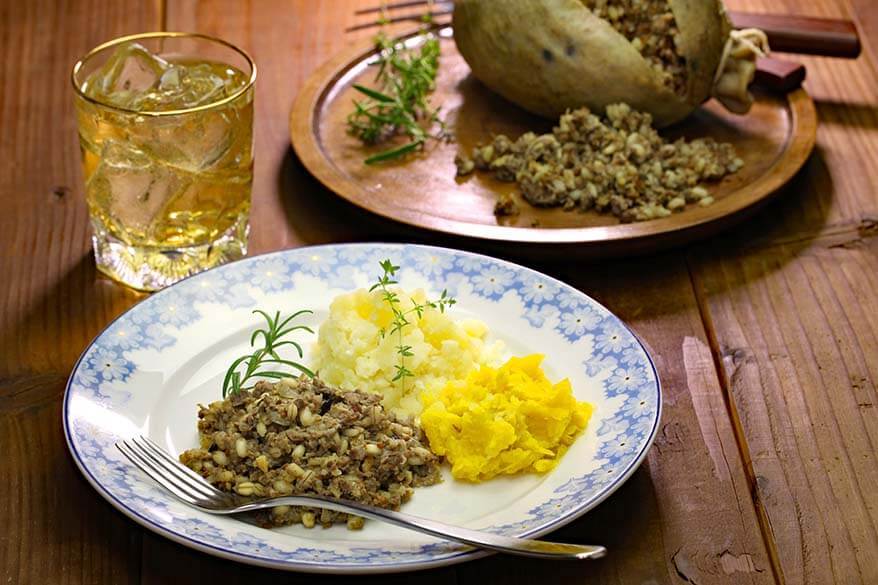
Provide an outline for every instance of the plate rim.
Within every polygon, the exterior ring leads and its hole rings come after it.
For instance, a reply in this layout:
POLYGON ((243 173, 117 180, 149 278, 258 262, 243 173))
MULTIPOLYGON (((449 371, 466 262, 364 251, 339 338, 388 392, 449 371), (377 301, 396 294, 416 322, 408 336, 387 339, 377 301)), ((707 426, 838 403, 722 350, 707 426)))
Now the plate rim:
MULTIPOLYGON (((780 193, 783 187, 801 170, 815 148, 818 120, 814 101, 803 86, 786 94, 787 111, 791 124, 784 149, 776 162, 750 186, 761 186, 758 190, 750 188, 745 197, 725 196, 710 206, 687 209, 684 213, 689 219, 685 223, 678 220, 684 214, 642 222, 615 225, 552 229, 480 224, 429 215, 432 221, 428 224, 418 219, 426 215, 418 209, 387 205, 370 197, 367 190, 341 172, 324 151, 319 136, 319 113, 326 102, 326 97, 347 73, 375 51, 372 39, 365 39, 340 52, 319 66, 307 79, 293 102, 289 118, 290 141, 294 151, 311 176, 337 196, 374 215, 421 230, 494 242, 511 242, 542 245, 578 245, 585 248, 605 248, 615 245, 622 246, 688 233, 701 233, 710 226, 722 226, 742 218, 780 193)), ((405 42, 421 33, 419 29, 393 36, 397 40, 405 42)), ((450 24, 436 28, 435 34, 453 30, 450 24)))
POLYGON ((76 360, 66 383, 62 405, 62 424, 66 444, 77 468, 91 486, 117 510, 141 526, 174 542, 214 556, 246 564, 287 571, 321 574, 389 574, 424 570, 457 564, 496 554, 491 551, 475 549, 458 552, 438 559, 402 561, 376 566, 366 565, 356 566, 298 560, 281 561, 271 560, 246 552, 238 552, 198 541, 152 521, 131 508, 101 485, 84 463, 74 444, 70 424, 69 405, 73 380, 85 356, 110 327, 148 300, 164 293, 185 282, 217 269, 262 258, 306 250, 346 247, 413 247, 486 259, 537 275, 581 295, 604 310, 632 335, 644 352, 654 377, 657 396, 657 406, 652 428, 639 453, 630 462, 623 473, 601 494, 554 521, 517 535, 522 537, 539 538, 571 523, 602 503, 626 483, 647 457, 658 433, 664 408, 662 383, 655 361, 640 336, 622 319, 588 294, 559 279, 534 269, 500 258, 454 248, 402 242, 347 242, 304 246, 273 251, 246 257, 185 278, 142 299, 113 319, 92 338, 76 360))

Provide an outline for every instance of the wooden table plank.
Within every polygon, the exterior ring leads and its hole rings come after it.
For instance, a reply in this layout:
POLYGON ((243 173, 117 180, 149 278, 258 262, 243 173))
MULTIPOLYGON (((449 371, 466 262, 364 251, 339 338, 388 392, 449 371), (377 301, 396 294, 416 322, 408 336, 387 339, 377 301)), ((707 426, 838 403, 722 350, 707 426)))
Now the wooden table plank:
POLYGON ((101 498, 85 481, 69 456, 62 433, 59 402, 67 376, 41 375, 10 383, 4 380, 4 395, 0 403, 0 444, 4 448, 3 480, 0 484, 0 518, 3 528, 0 538, 0 583, 119 583, 139 583, 140 532, 101 498))
MULTIPOLYGON (((0 444, 3 448, 0 491, 0 584, 139 583, 141 535, 86 483, 68 455, 61 429, 60 403, 69 369, 85 343, 108 317, 107 297, 94 282, 94 267, 88 252, 85 205, 73 195, 82 193, 69 73, 75 58, 107 38, 157 26, 152 4, 133 6, 92 1, 65 3, 41 0, 32 2, 5 2, 0 5, 0 119, 4 134, 0 143, 0 235, 0 268, 4 282, 0 289, 0 444)), ((111 296, 130 304, 130 295, 114 291, 111 296)))
MULTIPOLYGON (((856 230, 865 218, 878 217, 878 203, 870 178, 878 152, 878 73, 870 56, 874 44, 868 34, 862 34, 865 54, 856 60, 832 59, 794 55, 777 55, 804 63, 808 69, 805 87, 815 100, 820 124, 815 152, 803 170, 784 190, 780 200, 747 223, 746 236, 758 243, 797 239, 820 233, 856 230), (850 148, 851 138, 857 139, 858 148, 850 148)), ((854 18, 847 0, 827 0, 806 3, 798 0, 725 0, 730 9, 758 12, 787 13, 830 18, 854 18)))
POLYGON ((736 250, 721 251, 714 248, 697 259, 696 270, 706 309, 710 315, 713 341, 722 358, 725 385, 733 399, 755 473, 758 499, 764 504, 786 578, 790 583, 878 583, 878 465, 875 458, 878 445, 878 317, 878 240, 870 234, 862 239, 845 236, 758 249, 741 254, 736 250))
POLYGON ((878 61, 878 47, 873 40, 878 34, 878 4, 869 0, 849 0, 851 16, 856 23, 862 36, 871 40, 864 45, 864 50, 874 66, 878 61))
MULTIPOLYGON (((878 416, 875 409, 878 366, 876 270, 878 263, 878 241, 874 238, 878 204, 874 171, 878 153, 878 83, 875 66, 876 42, 873 35, 863 34, 864 55, 855 61, 808 59, 809 89, 816 98, 821 118, 817 151, 805 171, 791 184, 787 196, 760 216, 751 228, 719 239, 692 256, 692 268, 715 355, 722 366, 722 382, 732 401, 736 423, 743 442, 758 505, 765 511, 764 527, 776 543, 779 562, 787 583, 874 583, 878 578, 878 499, 874 491, 878 476, 875 458, 878 445, 878 416)), ((872 28, 877 21, 875 3, 810 3, 806 6, 757 0, 740 0, 735 7, 770 10, 789 9, 821 16, 850 16, 872 28)))
MULTIPOLYGON (((829 562, 839 583, 872 577, 869 555, 874 556, 874 500, 854 488, 873 479, 864 451, 874 456, 875 428, 870 410, 850 434, 770 426, 796 412, 795 424, 857 422, 852 400, 873 397, 875 374, 874 249, 869 218, 877 217, 874 186, 868 178, 875 161, 875 74, 871 61, 846 62, 809 59, 809 88, 817 99, 823 123, 817 155, 790 187, 785 198, 740 230, 739 240, 768 247, 728 256, 722 249, 739 241, 715 240, 713 248, 691 261, 699 283, 701 308, 693 295, 683 254, 586 267, 535 264, 593 294, 634 325, 656 355, 668 397, 662 435, 644 467, 618 493, 590 515, 560 532, 558 537, 609 543, 614 555, 592 566, 559 565, 555 576, 543 564, 498 557, 416 576, 431 583, 493 581, 531 582, 553 576, 557 582, 742 583, 774 580, 749 493, 754 488, 767 515, 766 531, 776 539, 787 582, 830 582, 829 562), (750 301, 731 293, 763 291, 758 315, 779 319, 764 335, 803 371, 763 386, 743 374, 717 376, 709 349, 740 335, 739 312, 753 309, 750 301), (721 383, 731 388, 747 456, 760 455, 749 472, 758 489, 748 483, 720 392, 721 383), (803 368, 812 361, 834 374, 854 373, 866 379, 864 386, 853 382, 841 401, 832 393, 828 374, 803 368), (856 257, 831 246, 861 233, 867 238, 856 257), (793 308, 831 316, 793 328, 793 308), (819 333, 857 342, 813 344, 811 337, 819 333), (808 283, 821 285, 785 293, 780 282, 808 283), (699 321, 699 307, 713 323, 707 334, 699 321), (836 519, 829 512, 837 502, 850 507, 836 519), (797 509, 793 492, 814 505, 797 509), (810 485, 812 467, 827 475, 810 485), (765 270, 780 256, 781 268, 765 270), (835 322, 849 319, 847 330, 835 322)), ((102 326, 141 296, 96 277, 90 254, 67 72, 72 57, 110 36, 157 27, 160 17, 152 4, 82 2, 73 6, 45 1, 28 6, 0 5, 0 83, 0 121, 4 126, 0 165, 5 181, 0 190, 0 268, 11 284, 0 288, 2 348, 0 365, 0 443, 15 454, 1 465, 8 484, 1 488, 0 521, 13 528, 0 535, 0 582, 159 583, 215 579, 230 583, 274 580, 301 582, 315 578, 271 572, 212 559, 141 531, 104 503, 76 473, 63 445, 58 408, 64 380, 80 350, 102 326)), ((214 32, 253 51, 260 66, 257 106, 257 172, 254 189, 253 252, 314 243, 370 239, 414 240, 473 248, 473 243, 432 236, 365 215, 321 188, 290 155, 285 118, 296 91, 312 69, 350 40, 340 32, 352 20, 353 0, 242 3, 218 0, 170 4, 168 27, 214 32)), ((823 0, 805 5, 792 1, 736 0, 730 6, 837 16, 847 14, 847 3, 823 0)), ((766 345, 745 349, 769 375, 774 354, 766 345)), ((866 0, 850 0, 861 10, 870 9, 866 0)))

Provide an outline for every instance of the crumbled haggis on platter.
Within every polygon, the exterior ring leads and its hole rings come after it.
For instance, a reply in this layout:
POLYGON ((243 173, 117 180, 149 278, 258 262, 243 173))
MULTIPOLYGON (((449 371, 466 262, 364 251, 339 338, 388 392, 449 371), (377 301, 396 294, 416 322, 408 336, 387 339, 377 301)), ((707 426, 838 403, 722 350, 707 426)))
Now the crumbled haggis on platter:
MULTIPOLYGON (((606 107, 606 117, 600 117, 583 108, 568 112, 562 116, 551 134, 539 135, 529 132, 514 141, 503 135, 496 136, 490 144, 473 149, 471 158, 459 156, 458 173, 463 174, 471 167, 492 173, 498 180, 518 183, 523 198, 532 205, 539 207, 559 207, 611 214, 626 223, 664 217, 683 210, 687 204, 710 205, 715 201, 704 185, 737 172, 744 164, 730 144, 717 142, 710 138, 668 142, 653 128, 650 114, 635 111, 627 105, 621 103, 606 107)), ((507 203, 498 202, 496 216, 506 215, 507 203)))

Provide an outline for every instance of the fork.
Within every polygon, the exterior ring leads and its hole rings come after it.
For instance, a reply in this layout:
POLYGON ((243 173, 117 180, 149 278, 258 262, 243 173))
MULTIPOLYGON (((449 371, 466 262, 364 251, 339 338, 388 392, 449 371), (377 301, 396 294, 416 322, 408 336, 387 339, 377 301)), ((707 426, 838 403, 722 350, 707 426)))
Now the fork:
MULTIPOLYGON (((356 10, 355 16, 371 15, 378 14, 378 19, 357 24, 346 28, 344 32, 350 32, 377 27, 386 24, 394 24, 402 22, 424 22, 426 18, 434 19, 438 17, 451 16, 453 12, 453 2, 449 0, 403 0, 405 1, 388 3, 356 10), (391 16, 388 12, 418 6, 428 7, 428 11, 424 13, 407 14, 391 16)), ((438 22, 433 24, 438 27, 438 22)))
POLYGON ((345 500, 307 495, 299 495, 260 499, 251 499, 218 490, 199 475, 182 464, 146 436, 116 442, 116 448, 138 468, 162 487, 184 503, 210 514, 227 515, 272 508, 283 505, 317 507, 377 520, 445 539, 480 548, 516 555, 548 559, 583 560, 603 557, 607 552, 604 546, 597 546, 557 543, 498 535, 446 524, 428 519, 345 500))

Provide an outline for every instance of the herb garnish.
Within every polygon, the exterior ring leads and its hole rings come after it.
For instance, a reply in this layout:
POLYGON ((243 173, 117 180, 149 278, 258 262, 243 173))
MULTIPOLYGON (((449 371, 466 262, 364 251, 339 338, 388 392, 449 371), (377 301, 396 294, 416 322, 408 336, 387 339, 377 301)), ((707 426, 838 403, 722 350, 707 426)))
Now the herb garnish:
POLYGON ((290 377, 290 373, 271 369, 262 369, 267 365, 276 366, 287 366, 314 378, 314 373, 302 364, 281 358, 277 351, 281 346, 292 345, 297 351, 300 360, 303 356, 303 349, 297 342, 290 340, 282 340, 282 338, 297 330, 303 330, 313 334, 313 330, 305 325, 291 325, 292 321, 301 315, 314 313, 309 310, 301 310, 282 320, 279 310, 273 317, 259 309, 252 312, 261 314, 267 322, 267 328, 254 331, 250 339, 250 347, 255 347, 258 338, 262 338, 264 345, 251 354, 240 357, 233 362, 225 376, 222 389, 223 397, 239 392, 247 381, 253 378, 265 378, 278 379, 290 377), (246 366, 242 373, 237 370, 242 366, 246 366))
POLYGON ((372 89, 359 84, 353 85, 354 89, 367 97, 363 100, 353 102, 355 109, 347 118, 348 132, 368 145, 374 145, 401 134, 410 137, 410 142, 369 157, 365 160, 365 164, 372 164, 400 157, 422 148, 428 138, 442 138, 445 134, 445 124, 439 117, 439 108, 434 109, 429 102, 428 95, 435 87, 435 80, 439 65, 440 46, 439 41, 433 34, 425 32, 420 48, 407 50, 403 43, 393 41, 381 32, 375 40, 379 58, 372 64, 377 66, 376 82, 380 88, 372 89), (438 124, 439 130, 438 134, 431 134, 428 129, 438 124))
POLYGON ((381 337, 383 338, 389 333, 398 335, 398 342, 396 348, 400 360, 395 366, 396 373, 392 381, 400 381, 402 392, 406 392, 405 379, 414 375, 405 365, 405 358, 413 356, 411 346, 404 345, 403 329, 412 322, 408 318, 414 313, 419 321, 427 308, 437 309, 444 314, 446 308, 455 304, 456 300, 447 294, 447 290, 443 290, 439 299, 433 301, 427 300, 423 303, 419 303, 410 297, 411 307, 407 309, 401 308, 401 302, 398 294, 389 288, 397 283, 396 274, 400 267, 393 264, 388 258, 380 262, 383 274, 376 283, 369 289, 370 293, 380 288, 383 300, 387 302, 393 314, 393 319, 389 331, 381 328, 381 337))

